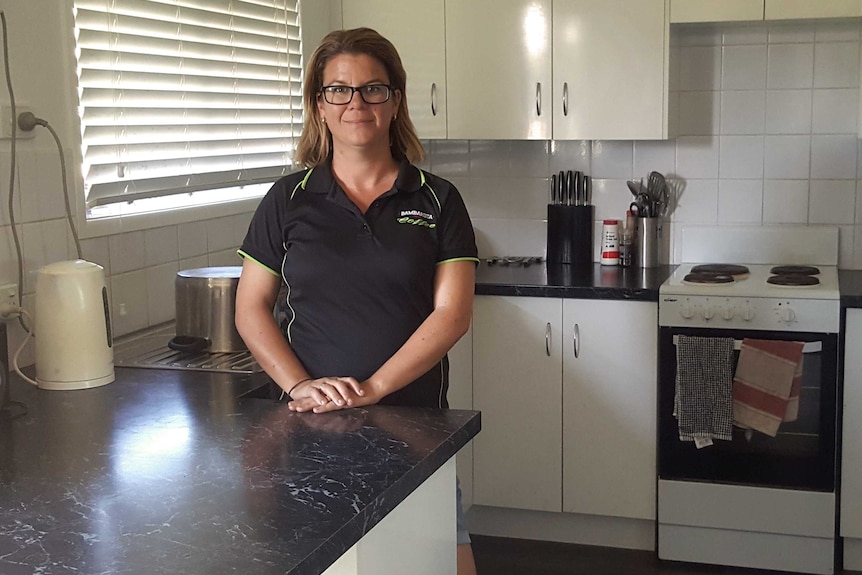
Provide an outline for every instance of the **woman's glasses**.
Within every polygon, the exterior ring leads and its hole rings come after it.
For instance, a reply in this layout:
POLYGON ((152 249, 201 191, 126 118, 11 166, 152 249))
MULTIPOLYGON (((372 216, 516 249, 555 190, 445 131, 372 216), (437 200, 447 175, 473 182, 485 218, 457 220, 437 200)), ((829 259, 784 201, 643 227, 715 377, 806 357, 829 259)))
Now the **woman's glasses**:
POLYGON ((381 104, 386 102, 391 98, 392 87, 384 84, 371 84, 366 86, 355 87, 343 85, 333 85, 321 87, 321 91, 326 102, 335 105, 346 105, 350 103, 355 93, 358 92, 363 101, 368 104, 381 104))

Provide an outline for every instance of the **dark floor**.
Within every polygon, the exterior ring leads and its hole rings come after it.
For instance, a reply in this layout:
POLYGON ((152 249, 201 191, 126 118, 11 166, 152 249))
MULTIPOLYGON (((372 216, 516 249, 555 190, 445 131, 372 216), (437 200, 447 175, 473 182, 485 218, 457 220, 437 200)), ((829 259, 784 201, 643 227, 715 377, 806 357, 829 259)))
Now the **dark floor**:
POLYGON ((516 539, 471 535, 474 555, 476 560, 478 575, 751 575, 778 574, 783 572, 659 561, 654 552, 516 539))

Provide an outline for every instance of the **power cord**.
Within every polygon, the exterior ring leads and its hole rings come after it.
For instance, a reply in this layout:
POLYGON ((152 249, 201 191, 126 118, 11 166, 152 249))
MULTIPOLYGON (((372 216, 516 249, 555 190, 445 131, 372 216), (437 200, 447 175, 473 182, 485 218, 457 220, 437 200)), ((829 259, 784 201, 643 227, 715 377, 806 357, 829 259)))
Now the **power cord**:
POLYGON ((17 117, 17 125, 23 131, 31 131, 38 126, 43 126, 49 131, 53 138, 57 147, 61 168, 61 176, 63 188, 66 215, 76 247, 77 257, 83 260, 82 250, 77 230, 74 222, 72 213, 68 187, 65 157, 60 140, 56 132, 50 124, 45 120, 36 116, 31 112, 24 112, 17 117))

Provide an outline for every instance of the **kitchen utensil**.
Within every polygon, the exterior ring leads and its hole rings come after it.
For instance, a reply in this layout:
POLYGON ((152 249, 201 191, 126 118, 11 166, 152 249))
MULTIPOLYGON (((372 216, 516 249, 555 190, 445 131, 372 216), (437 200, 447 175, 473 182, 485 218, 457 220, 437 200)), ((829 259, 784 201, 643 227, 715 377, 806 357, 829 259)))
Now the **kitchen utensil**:
POLYGON ((642 184, 639 183, 633 180, 628 180, 627 185, 633 196, 633 197, 637 197, 637 196, 641 191, 642 184))
POLYGON ((550 199, 549 204, 558 204, 557 193, 557 178, 556 174, 552 174, 550 178, 550 199))
POLYGON ((583 185, 584 187, 584 176, 583 172, 579 171, 575 171, 574 174, 575 200, 575 205, 581 206, 585 204, 583 192, 584 192, 583 185))
POLYGON ((575 201, 574 200, 575 189, 574 182, 574 178, 572 170, 567 170, 565 177, 565 190, 566 196, 565 205, 574 205, 575 201))
POLYGON ((234 321, 236 291, 242 267, 237 266, 225 266, 190 269, 179 272, 175 278, 176 312, 176 336, 167 344, 172 350, 187 352, 231 352, 247 350, 246 346, 236 329, 234 321))
POLYGON ((564 171, 559 171, 557 178, 557 196, 561 205, 565 204, 565 175, 564 171))
POLYGON ((50 263, 39 270, 36 280, 36 316, 34 325, 36 366, 36 382, 40 388, 55 390, 74 390, 102 386, 114 381, 113 346, 108 297, 103 268, 97 264, 83 260, 50 263))

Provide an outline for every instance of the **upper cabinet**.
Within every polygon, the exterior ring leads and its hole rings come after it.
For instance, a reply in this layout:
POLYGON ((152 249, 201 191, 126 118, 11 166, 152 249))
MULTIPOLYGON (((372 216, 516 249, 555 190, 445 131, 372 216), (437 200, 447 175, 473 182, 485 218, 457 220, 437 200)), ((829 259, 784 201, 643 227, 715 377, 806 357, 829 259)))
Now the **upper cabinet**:
POLYGON ((638 140, 667 138, 668 37, 669 29, 664 0, 601 0, 556 0, 553 5, 553 138, 558 139, 601 139, 638 140))
POLYGON ((458 139, 657 139, 667 138, 667 85, 668 25, 665 0, 455 0, 446 0, 447 73, 449 104, 449 138, 458 139))
POLYGON ((446 0, 445 18, 448 92, 448 134, 450 139, 527 139, 546 140, 551 138, 551 0, 446 0))
POLYGON ((671 8, 670 19, 671 23, 720 22, 762 20, 764 15, 764 0, 671 0, 671 8))
POLYGON ((419 137, 423 139, 445 139, 447 135, 447 103, 444 18, 444 0, 400 0, 396 3, 389 0, 342 0, 342 15, 344 28, 369 27, 375 29, 392 42, 398 50, 407 73, 407 98, 410 116, 417 130, 419 137))
POLYGON ((834 18, 847 17, 857 17, 862 16, 862 2, 855 0, 765 0, 765 7, 764 18, 768 20, 789 19, 834 18))
POLYGON ((688 0, 671 0, 671 23, 716 22, 805 19, 855 17, 862 16, 862 2, 857 0, 688 0))

